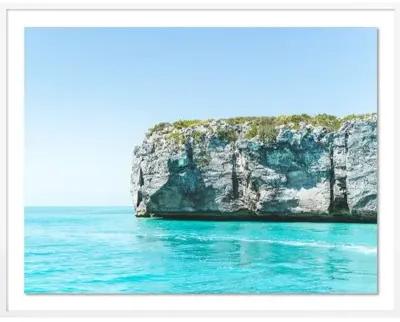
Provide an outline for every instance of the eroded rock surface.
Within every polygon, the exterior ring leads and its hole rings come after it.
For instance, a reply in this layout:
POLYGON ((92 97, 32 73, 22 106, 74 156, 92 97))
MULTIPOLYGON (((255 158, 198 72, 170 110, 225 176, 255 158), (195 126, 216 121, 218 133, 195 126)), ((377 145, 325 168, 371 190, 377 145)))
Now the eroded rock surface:
POLYGON ((137 216, 169 216, 187 218, 197 217, 218 218, 264 218, 274 220, 326 220, 375 222, 377 214, 377 129, 376 114, 366 118, 343 122, 340 128, 334 131, 322 127, 302 123, 297 127, 281 125, 276 131, 276 137, 268 141, 262 140, 257 136, 249 139, 247 134, 250 130, 248 124, 230 124, 224 120, 218 120, 177 130, 170 124, 166 124, 160 129, 149 134, 140 146, 135 148, 132 172, 132 194, 137 216))

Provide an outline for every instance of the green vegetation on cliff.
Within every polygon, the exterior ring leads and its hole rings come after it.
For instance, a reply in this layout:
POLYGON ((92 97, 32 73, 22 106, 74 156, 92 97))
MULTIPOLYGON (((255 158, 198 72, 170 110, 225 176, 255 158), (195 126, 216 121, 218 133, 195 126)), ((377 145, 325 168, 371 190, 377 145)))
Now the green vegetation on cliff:
MULTIPOLYGON (((338 130, 345 122, 353 120, 365 120, 375 114, 353 114, 343 117, 338 117, 327 114, 320 114, 312 116, 305 114, 297 114, 293 115, 268 116, 250 117, 237 117, 220 120, 233 127, 220 127, 214 124, 217 127, 215 131, 217 137, 226 142, 231 142, 238 139, 238 134, 233 126, 242 126, 246 125, 247 129, 244 136, 248 140, 257 137, 264 142, 270 142, 274 141, 278 133, 278 126, 286 126, 295 129, 299 129, 302 124, 308 124, 316 127, 320 126, 326 129, 330 132, 338 130)), ((210 119, 208 120, 179 120, 173 123, 159 123, 149 130, 148 137, 157 132, 167 134, 169 139, 178 144, 183 143, 185 138, 184 130, 189 129, 194 129, 198 127, 212 128, 212 123, 217 120, 210 119)), ((200 142, 205 134, 195 130, 190 134, 195 142, 200 142)))

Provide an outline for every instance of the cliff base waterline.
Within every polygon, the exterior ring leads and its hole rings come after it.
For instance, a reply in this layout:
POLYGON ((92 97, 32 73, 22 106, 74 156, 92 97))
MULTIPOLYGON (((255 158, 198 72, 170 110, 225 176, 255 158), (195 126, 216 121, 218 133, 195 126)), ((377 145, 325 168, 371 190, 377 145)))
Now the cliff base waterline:
POLYGON ((315 222, 338 223, 362 223, 377 224, 377 216, 349 216, 345 214, 337 215, 328 215, 324 214, 320 215, 307 215, 303 214, 299 215, 294 215, 276 214, 270 215, 266 214, 262 215, 257 215, 250 213, 228 213, 230 214, 222 213, 217 214, 215 213, 164 213, 160 214, 151 214, 144 216, 136 216, 139 218, 154 218, 174 220, 215 221, 249 221, 272 222, 315 222))

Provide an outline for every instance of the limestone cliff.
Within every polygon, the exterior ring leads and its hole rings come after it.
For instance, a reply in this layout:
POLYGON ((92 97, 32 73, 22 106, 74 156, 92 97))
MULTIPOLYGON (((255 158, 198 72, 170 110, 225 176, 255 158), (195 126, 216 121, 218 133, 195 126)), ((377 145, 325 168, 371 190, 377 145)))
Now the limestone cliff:
POLYGON ((377 215, 377 121, 375 114, 338 119, 327 115, 322 118, 305 116, 237 118, 224 120, 186 121, 159 124, 149 131, 143 143, 135 148, 131 181, 133 201, 137 216, 154 216, 192 218, 246 218, 280 220, 343 221, 375 222, 377 215))

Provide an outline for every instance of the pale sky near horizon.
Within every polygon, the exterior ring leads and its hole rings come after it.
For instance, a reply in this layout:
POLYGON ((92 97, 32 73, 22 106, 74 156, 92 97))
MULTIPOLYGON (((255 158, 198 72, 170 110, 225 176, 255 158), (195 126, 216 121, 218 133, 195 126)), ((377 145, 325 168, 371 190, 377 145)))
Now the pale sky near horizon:
POLYGON ((27 28, 25 35, 25 204, 40 206, 52 205, 67 206, 90 205, 131 205, 130 190, 130 168, 133 147, 141 142, 147 129, 156 123, 181 119, 202 119, 227 117, 307 113, 311 114, 326 113, 341 116, 347 114, 377 112, 377 30, 373 28, 27 28))

